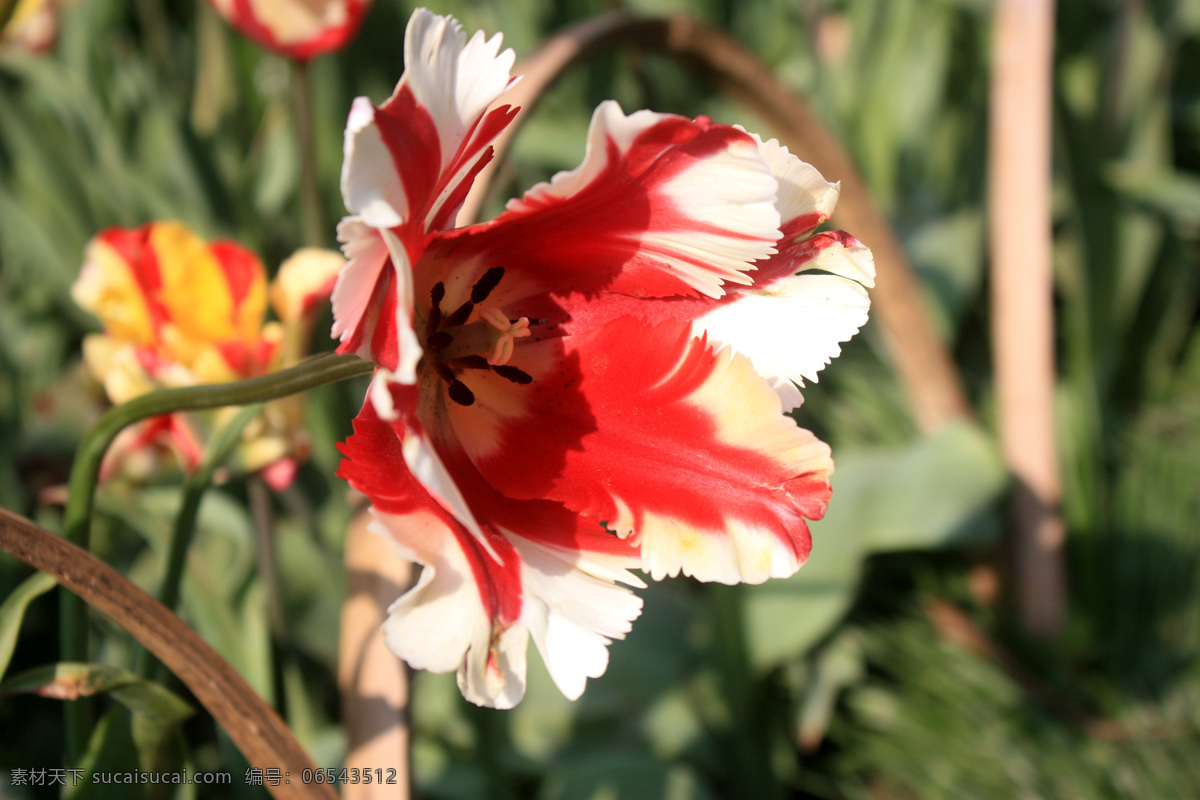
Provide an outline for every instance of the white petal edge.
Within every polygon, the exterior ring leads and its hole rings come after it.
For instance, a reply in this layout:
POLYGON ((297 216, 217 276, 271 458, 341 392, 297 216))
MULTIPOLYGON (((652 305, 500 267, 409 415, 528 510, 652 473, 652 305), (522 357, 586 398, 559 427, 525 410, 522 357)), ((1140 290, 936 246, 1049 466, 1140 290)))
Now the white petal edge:
POLYGON ((857 240, 843 234, 849 245, 837 244, 825 247, 817 252, 809 259, 798 265, 799 272, 823 271, 855 281, 869 288, 874 287, 876 272, 872 253, 869 248, 857 240))
POLYGON ((407 84, 418 104, 429 113, 437 129, 441 148, 441 168, 445 169, 470 129, 487 108, 511 83, 510 72, 516 57, 512 50, 499 51, 503 36, 497 34, 486 41, 482 32, 476 32, 468 43, 461 25, 452 17, 438 15, 419 7, 410 18, 405 35, 405 72, 397 89, 407 84))
POLYGON ((473 572, 456 538, 440 519, 431 514, 390 515, 373 510, 372 531, 394 541, 401 556, 424 564, 418 583, 390 606, 382 629, 388 648, 414 668, 439 673, 457 671, 460 690, 474 704, 509 709, 522 700, 525 684, 528 631, 515 623, 501 633, 492 654, 493 622, 484 610, 473 572))
POLYGON ((702 530, 668 517, 648 513, 643 519, 638 539, 642 555, 643 567, 655 581, 683 574, 704 582, 761 584, 769 578, 786 578, 794 574, 801 565, 792 549, 772 532, 734 519, 727 520, 723 530, 702 530))
POLYGON ((527 627, 555 684, 568 699, 575 700, 583 693, 587 679, 602 676, 608 665, 608 645, 615 639, 623 639, 642 610, 642 599, 628 589, 613 582, 617 580, 636 586, 645 586, 635 575, 615 565, 617 559, 600 554, 559 550, 511 534, 507 537, 522 558, 521 574, 524 593, 520 622, 527 627))
MULTIPOLYGON (((815 214, 823 221, 832 215, 840 194, 840 183, 832 183, 826 180, 815 167, 792 154, 774 138, 764 142, 758 134, 748 132, 757 143, 760 155, 778 182, 779 187, 776 205, 783 225, 801 216, 815 214)), ((735 125, 740 130, 746 131, 741 125, 735 125)))
POLYGON ((787 410, 797 407, 802 397, 792 382, 802 385, 805 379, 817 381, 817 373, 840 353, 840 343, 850 339, 867 321, 870 302, 865 288, 857 282, 837 275, 801 274, 776 281, 766 288, 740 291, 735 297, 694 321, 693 332, 706 332, 710 341, 731 347, 749 358, 755 370, 772 384, 787 410))
MULTIPOLYGON (((343 342, 361 326, 379 322, 366 319, 381 272, 387 268, 387 258, 391 258, 397 297, 394 323, 399 341, 397 345, 398 361, 392 380, 411 385, 416 382, 416 366, 424 353, 413 327, 413 277, 406 250, 391 231, 374 229, 357 217, 346 217, 338 224, 337 235, 347 262, 339 273, 331 298, 334 321, 330 335, 343 342)), ((372 359, 371 346, 374 333, 368 332, 356 353, 366 359, 372 359)))
POLYGON ((344 157, 340 181, 342 195, 347 208, 367 225, 376 228, 389 228, 402 224, 409 214, 408 199, 394 160, 375 122, 375 109, 367 97, 358 97, 353 102, 348 118, 344 138, 344 157))
POLYGON ((347 262, 339 272, 331 298, 334 320, 330 336, 344 342, 364 320, 374 289, 388 257, 387 247, 380 234, 357 217, 346 217, 337 225, 337 237, 347 262))

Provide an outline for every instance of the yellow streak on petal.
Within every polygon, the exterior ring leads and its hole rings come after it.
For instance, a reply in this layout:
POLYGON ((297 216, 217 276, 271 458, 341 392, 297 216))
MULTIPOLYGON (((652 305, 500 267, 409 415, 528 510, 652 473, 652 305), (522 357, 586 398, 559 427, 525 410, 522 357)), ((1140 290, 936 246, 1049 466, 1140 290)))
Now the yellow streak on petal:
POLYGON ((108 332, 117 339, 140 344, 153 343, 154 331, 145 297, 130 267, 113 247, 96 238, 88 245, 82 270, 72 289, 73 299, 82 307, 97 315, 108 332))
MULTIPOLYGON (((702 409, 715 422, 717 437, 731 446, 751 450, 780 464, 780 475, 790 478, 808 474, 829 475, 833 469, 829 447, 783 414, 780 399, 767 382, 755 372, 750 359, 727 348, 718 353, 711 373, 687 400, 702 409)), ((776 532, 738 519, 736 509, 732 509, 719 529, 700 528, 671 517, 650 513, 644 514, 636 534, 646 568, 656 580, 681 573, 703 580, 732 584, 740 582, 758 584, 772 577, 790 577, 801 565, 790 545, 779 539, 776 532)))
POLYGON ((784 415, 780 399, 767 382, 755 372, 752 363, 746 356, 726 348, 717 354, 717 361, 711 374, 689 399, 690 403, 700 407, 712 416, 718 428, 718 436, 729 444, 753 450, 778 462, 793 476, 812 473, 828 476, 834 470, 829 447, 784 415))
POLYGON ((254 342, 259 336, 261 332, 266 311, 268 294, 265 276, 260 268, 257 272, 236 310, 236 326, 237 336, 242 340, 248 343, 254 342))
MULTIPOLYGON (((244 319, 235 327, 234 304, 224 272, 204 241, 179 223, 168 222, 155 225, 149 240, 156 254, 162 280, 161 299, 175 325, 184 337, 204 342, 212 342, 237 338, 245 335, 244 319)), ((242 307, 252 309, 256 297, 253 286, 242 307)), ((260 288, 259 307, 265 307, 265 291, 260 288)))

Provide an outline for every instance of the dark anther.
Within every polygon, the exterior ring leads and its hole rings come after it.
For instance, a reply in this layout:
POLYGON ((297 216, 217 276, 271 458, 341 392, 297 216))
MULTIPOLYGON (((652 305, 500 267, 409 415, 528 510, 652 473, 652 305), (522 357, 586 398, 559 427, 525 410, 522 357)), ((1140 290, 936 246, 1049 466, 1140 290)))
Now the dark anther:
POLYGON ((470 406, 476 401, 473 392, 464 384, 460 381, 456 380, 448 385, 448 392, 451 399, 456 403, 463 406, 470 406))
POLYGON ((435 353, 442 350, 453 342, 453 336, 443 331, 439 331, 428 337, 427 344, 427 349, 435 353))
POLYGON ((503 277, 505 270, 503 267, 493 267, 486 271, 483 275, 474 285, 471 291, 471 301, 475 303, 479 303, 486 299, 496 287, 503 277))
POLYGON ((455 382, 457 379, 452 369, 443 362, 435 359, 432 363, 433 368, 442 380, 449 384, 455 382))
POLYGON ((464 368, 473 369, 488 369, 491 367, 486 358, 480 355, 467 355, 456 360, 457 364, 464 368))
POLYGON ((427 324, 430 331, 440 326, 442 318, 442 313, 440 305, 445 295, 445 288, 443 283, 440 281, 433 286, 431 293, 432 304, 427 324))
POLYGON ((525 385, 532 383, 532 377, 528 374, 519 368, 507 365, 493 366, 495 372, 508 380, 518 384, 525 385))
POLYGON ((474 309, 474 303, 468 300, 448 317, 444 321, 445 326, 455 326, 464 324, 474 309))

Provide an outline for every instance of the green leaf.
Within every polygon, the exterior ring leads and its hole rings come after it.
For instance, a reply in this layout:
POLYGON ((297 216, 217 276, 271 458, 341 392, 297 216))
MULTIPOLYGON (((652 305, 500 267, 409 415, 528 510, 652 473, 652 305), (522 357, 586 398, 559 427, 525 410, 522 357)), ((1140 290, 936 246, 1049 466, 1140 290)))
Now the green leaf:
POLYGON ((980 513, 989 507, 1007 485, 1006 471, 992 440, 978 427, 969 423, 955 423, 896 452, 851 454, 840 459, 833 479, 834 497, 826 518, 815 527, 816 536, 862 536, 870 553, 987 543, 994 530, 980 519, 980 513))
POLYGON ((1006 473, 992 442, 975 424, 957 422, 899 449, 866 451, 839 456, 832 482, 834 495, 825 519, 812 525, 813 549, 807 564, 794 577, 749 588, 745 600, 745 625, 751 664, 766 670, 810 648, 834 626, 848 608, 856 592, 863 560, 872 553, 984 543, 995 530, 985 513, 1006 485, 1006 473))
POLYGON ((609 750, 562 758, 548 770, 543 788, 538 796, 540 800, 606 800, 610 798, 625 800, 699 800, 713 797, 694 770, 680 764, 673 765, 659 761, 644 751, 609 750))
POLYGON ((35 599, 57 585, 55 579, 48 574, 39 572, 26 579, 0 605, 0 679, 2 679, 10 661, 27 607, 35 599))
POLYGON ((1195 234, 1195 230, 1200 224, 1200 179, 1191 174, 1159 168, 1148 168, 1133 164, 1113 164, 1106 172, 1106 177, 1114 188, 1125 195, 1158 211, 1195 234))
POLYGON ((194 709, 175 694, 160 685, 142 680, 122 668, 109 665, 61 662, 31 669, 0 683, 0 696, 19 693, 27 693, 55 699, 71 700, 106 693, 126 707, 135 715, 159 724, 175 724, 191 716, 194 709))

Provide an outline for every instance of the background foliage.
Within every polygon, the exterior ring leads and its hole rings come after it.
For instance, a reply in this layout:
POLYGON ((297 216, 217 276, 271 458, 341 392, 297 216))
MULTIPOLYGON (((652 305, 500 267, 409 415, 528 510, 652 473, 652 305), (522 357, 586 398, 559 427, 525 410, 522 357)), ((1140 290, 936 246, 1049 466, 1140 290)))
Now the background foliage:
MULTIPOLYGON (((482 711, 462 702, 451 676, 414 676, 415 791, 424 798, 993 797, 1147 798, 1200 796, 1200 536, 1200 341, 1196 327, 1200 275, 1200 2, 1095 0, 1060 4, 1055 78, 1055 262, 1059 319, 1059 415, 1070 560, 1071 608, 1067 636, 1052 646, 1024 640, 991 592, 1006 482, 991 436, 984 213, 990 5, 982 0, 694 0, 633 0, 622 7, 647 15, 683 11, 732 31, 814 104, 851 151, 923 278, 929 310, 954 353, 982 421, 918 437, 872 324, 807 394, 798 420, 832 443, 838 464, 830 517, 815 526, 813 559, 794 579, 734 590, 680 580, 649 587, 644 615, 579 702, 564 701, 534 658, 526 701, 513 713, 482 711)), ((82 433, 102 408, 100 393, 80 376, 79 341, 96 324, 69 300, 85 241, 104 226, 177 218, 206 236, 232 236, 258 252, 271 270, 299 244, 298 160, 289 65, 229 31, 203 4, 90 0, 70 5, 52 55, 0 50, 0 503, 54 530, 61 522, 55 496, 82 433)), ((340 552, 352 505, 333 469, 365 386, 360 382, 311 391, 306 399, 314 456, 292 489, 268 499, 278 562, 264 569, 252 484, 239 478, 206 495, 183 589, 183 615, 279 710, 319 764, 337 766, 344 754, 334 679, 343 578, 340 552)), ((518 138, 489 207, 581 159, 590 110, 601 100, 713 118, 770 134, 747 113, 668 60, 629 54, 598 58, 553 88, 518 138)), ((353 96, 383 100, 400 74, 407 3, 378 0, 351 47, 312 64, 321 190, 328 220, 337 220, 341 131, 353 96)), ((180 490, 178 475, 146 487, 108 483, 101 494, 95 551, 145 587, 157 580, 180 490)), ((56 600, 12 559, 0 560, 0 675, 54 661, 56 600)), ((16 694, 0 698, 0 797, 51 796, 53 791, 5 787, 10 768, 59 765, 62 735, 58 703, 16 694)), ((551 0, 506 4, 455 1, 437 8, 527 54, 558 27, 610 9, 609 3, 551 0)), ((170 763, 234 771, 235 796, 262 796, 242 783, 240 757, 205 716, 167 717, 170 763)), ((130 666, 130 640, 98 616, 90 661, 130 666)), ((147 747, 142 740, 88 755, 109 770, 136 763, 147 747)), ((106 720, 130 713, 114 691, 106 720)))

